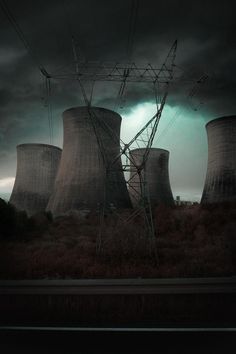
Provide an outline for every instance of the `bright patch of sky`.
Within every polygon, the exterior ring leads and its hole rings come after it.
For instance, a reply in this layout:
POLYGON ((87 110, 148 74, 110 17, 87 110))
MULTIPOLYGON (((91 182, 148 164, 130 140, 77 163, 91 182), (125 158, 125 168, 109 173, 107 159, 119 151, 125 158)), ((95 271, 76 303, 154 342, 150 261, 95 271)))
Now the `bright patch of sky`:
POLYGON ((8 178, 4 178, 0 179, 0 198, 7 200, 9 199, 11 192, 12 191, 15 180, 15 178, 13 177, 6 177, 8 178))
POLYGON ((0 66, 3 65, 7 65, 12 64, 17 61, 17 60, 25 55, 26 55, 26 51, 22 49, 23 50, 18 50, 11 48, 0 48, 0 66))
MULTIPOLYGON (((174 198, 178 195, 184 200, 200 201, 204 183, 207 164, 207 138, 205 128, 206 118, 197 112, 180 107, 172 107, 166 104, 161 117, 155 138, 154 137, 153 147, 166 149, 170 152, 169 163, 169 173, 171 186, 174 198)), ((127 144, 135 135, 156 113, 156 105, 150 102, 146 102, 133 107, 129 114, 122 114, 121 139, 127 144)), ((7 177, 0 179, 0 198, 8 199, 14 184, 14 177, 7 177)), ((62 124, 60 115, 58 112, 58 123, 54 132, 54 145, 62 146, 62 124)), ((44 142, 42 138, 37 141, 44 142)))
MULTIPOLYGON (((170 152, 169 169, 170 181, 174 198, 178 195, 184 200, 200 201, 204 183, 207 164, 207 140, 205 128, 206 119, 199 112, 195 112, 185 108, 179 107, 173 107, 165 105, 159 124, 157 132, 153 143, 153 147, 166 149, 170 152)), ((153 117, 156 112, 156 105, 148 102, 134 107, 129 114, 123 116, 121 133, 121 137, 127 144, 137 132, 153 117)))

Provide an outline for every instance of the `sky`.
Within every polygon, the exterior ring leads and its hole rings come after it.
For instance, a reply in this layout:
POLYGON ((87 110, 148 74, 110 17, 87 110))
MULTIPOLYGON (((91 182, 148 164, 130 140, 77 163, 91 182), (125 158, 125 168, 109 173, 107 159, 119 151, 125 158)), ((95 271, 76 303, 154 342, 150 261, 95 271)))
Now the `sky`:
MULTIPOLYGON (((76 47, 81 60, 125 62, 129 59, 141 66, 150 63, 156 67, 160 67, 170 47, 177 38, 178 42, 175 65, 175 78, 170 89, 154 141, 153 146, 166 149, 170 151, 169 169, 170 179, 173 195, 180 195, 182 199, 199 201, 203 189, 207 163, 207 138, 205 128, 207 122, 218 117, 235 114, 236 52, 235 21, 235 8, 234 1, 169 1, 138 0, 136 20, 132 27, 132 0, 115 1, 111 0, 93 0, 79 1, 73 0, 23 1, 8 0, 7 5, 28 42, 33 58, 29 53, 9 22, 4 12, 0 9, 0 197, 6 197, 12 191, 16 170, 16 145, 23 143, 50 143, 48 117, 44 81, 38 67, 40 63, 49 73, 60 73, 73 65, 73 55, 71 41, 71 34, 75 39, 76 47), (196 83, 203 75, 207 75, 207 80, 201 84, 196 83), (130 25, 133 30, 132 40, 129 41, 130 25), (189 96, 194 88, 194 97, 189 96)), ((136 133, 155 113, 156 106, 152 87, 145 84, 131 84, 126 87, 123 103, 116 108, 122 117, 121 137, 127 143, 136 133)), ((51 98, 53 121, 53 144, 62 147, 62 112, 69 107, 83 105, 82 95, 77 83, 70 80, 61 81, 51 79, 51 98)), ((92 104, 113 110, 119 85, 108 83, 95 85, 92 104)))

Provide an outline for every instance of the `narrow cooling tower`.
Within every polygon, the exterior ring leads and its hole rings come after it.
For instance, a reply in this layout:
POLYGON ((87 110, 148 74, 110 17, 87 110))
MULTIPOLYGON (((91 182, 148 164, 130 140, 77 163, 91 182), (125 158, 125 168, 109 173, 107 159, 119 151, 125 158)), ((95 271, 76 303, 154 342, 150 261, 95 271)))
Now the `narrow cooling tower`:
POLYGON ((45 211, 48 201, 52 191, 61 156, 61 149, 54 146, 43 144, 22 144, 17 146, 17 167, 15 183, 13 189, 10 199, 10 203, 14 205, 17 209, 27 211, 28 216, 45 211))
MULTIPOLYGON (((151 205, 154 206, 162 204, 167 205, 174 205, 174 201, 170 185, 169 176, 168 166, 169 156, 169 151, 163 149, 155 148, 151 148, 148 157, 144 170, 142 170, 141 175, 145 183, 145 196, 150 199, 151 205)), ((130 180, 130 185, 129 190, 133 206, 137 206, 140 201, 141 186, 139 177, 136 173, 136 166, 141 166, 145 149, 133 149, 130 154, 132 160, 133 166, 131 167, 130 180)))
POLYGON ((93 107, 89 111, 87 107, 75 107, 67 110, 63 113, 64 133, 64 139, 62 156, 54 190, 49 202, 47 209, 51 211, 55 216, 60 215, 67 214, 74 210, 93 209, 99 208, 104 202, 107 206, 112 205, 117 208, 124 208, 131 207, 131 204, 122 169, 120 157, 112 167, 112 171, 108 174, 109 178, 106 178, 106 170, 102 151, 105 152, 106 159, 110 162, 114 160, 119 154, 119 142, 121 118, 120 115, 108 109, 93 107), (107 126, 106 130, 102 127, 107 126))
POLYGON ((201 203, 212 203, 228 201, 236 201, 236 116, 226 116, 213 120, 206 124, 207 135, 208 137, 208 163, 205 184, 201 201, 201 203))

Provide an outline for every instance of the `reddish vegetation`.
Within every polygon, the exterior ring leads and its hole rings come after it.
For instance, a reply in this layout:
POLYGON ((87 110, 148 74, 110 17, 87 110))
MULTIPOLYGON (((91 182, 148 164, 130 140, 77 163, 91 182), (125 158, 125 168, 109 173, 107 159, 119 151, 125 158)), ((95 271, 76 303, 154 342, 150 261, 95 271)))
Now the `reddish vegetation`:
MULTIPOLYGON (((225 276, 235 274, 236 266, 236 204, 223 204, 204 207, 198 205, 172 208, 160 207, 154 211, 154 221, 157 232, 156 242, 157 260, 153 257, 154 244, 149 241, 143 230, 143 225, 139 216, 130 223, 124 226, 116 214, 107 216, 102 234, 101 254, 96 255, 96 245, 99 239, 99 216, 91 214, 86 218, 79 218, 74 216, 59 218, 52 221, 48 215, 41 215, 27 220, 22 214, 13 220, 17 219, 18 225, 12 232, 1 232, 0 266, 0 279, 47 278, 98 278, 105 277, 109 278, 136 277, 187 277, 210 276, 225 276)), ((123 218, 128 212, 123 210, 122 214, 123 218)))

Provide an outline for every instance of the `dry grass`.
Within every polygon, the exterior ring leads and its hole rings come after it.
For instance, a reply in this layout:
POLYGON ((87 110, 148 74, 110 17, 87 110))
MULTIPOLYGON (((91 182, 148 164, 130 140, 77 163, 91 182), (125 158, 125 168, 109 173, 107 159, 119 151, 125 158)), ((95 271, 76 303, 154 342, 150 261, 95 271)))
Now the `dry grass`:
MULTIPOLYGON (((157 232, 157 236, 154 244, 150 242, 144 232, 142 220, 138 217, 131 224, 125 225, 113 214, 106 218, 102 234, 101 253, 96 255, 96 247, 99 236, 99 219, 97 215, 91 214, 86 218, 79 218, 74 216, 59 218, 51 222, 48 216, 42 215, 30 220, 29 226, 23 228, 26 232, 9 236, 6 232, 1 238, 0 247, 0 279, 59 278, 85 278, 160 277, 186 277, 209 276, 221 276, 235 274, 236 264, 236 204, 225 204, 206 207, 197 205, 189 207, 178 207, 170 209, 163 207, 157 208, 154 212, 154 221, 157 232), (156 247, 158 257, 157 262, 152 256, 154 247, 156 247)), ((122 214, 128 214, 125 210, 122 214)))

